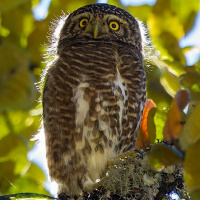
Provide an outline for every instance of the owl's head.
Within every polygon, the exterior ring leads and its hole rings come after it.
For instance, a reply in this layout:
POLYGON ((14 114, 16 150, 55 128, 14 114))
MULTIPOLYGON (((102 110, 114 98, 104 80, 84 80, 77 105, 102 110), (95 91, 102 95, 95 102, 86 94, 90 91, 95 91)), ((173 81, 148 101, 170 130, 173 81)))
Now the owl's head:
POLYGON ((66 43, 70 41, 76 43, 100 42, 104 41, 105 42, 121 42, 139 46, 141 45, 141 36, 139 26, 137 20, 130 14, 126 11, 122 9, 112 5, 106 4, 91 4, 78 9, 72 13, 66 18, 63 26, 60 33, 59 40, 62 44, 66 42, 66 43))

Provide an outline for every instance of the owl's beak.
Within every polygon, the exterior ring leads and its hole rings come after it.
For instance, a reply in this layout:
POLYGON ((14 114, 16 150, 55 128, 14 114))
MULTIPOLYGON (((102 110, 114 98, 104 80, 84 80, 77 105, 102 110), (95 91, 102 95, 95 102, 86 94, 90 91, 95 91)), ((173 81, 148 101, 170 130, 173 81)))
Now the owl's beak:
POLYGON ((88 34, 88 33, 95 39, 97 39, 101 34, 102 36, 102 27, 103 29, 102 24, 102 19, 101 19, 97 17, 98 18, 96 18, 91 21, 86 29, 86 34, 88 34))
POLYGON ((98 17, 96 17, 92 22, 92 30, 94 39, 97 39, 95 38, 99 37, 100 33, 101 35, 102 23, 102 19, 101 19, 98 17))
POLYGON ((99 27, 98 23, 95 23, 93 29, 93 34, 94 38, 97 38, 99 31, 99 27))

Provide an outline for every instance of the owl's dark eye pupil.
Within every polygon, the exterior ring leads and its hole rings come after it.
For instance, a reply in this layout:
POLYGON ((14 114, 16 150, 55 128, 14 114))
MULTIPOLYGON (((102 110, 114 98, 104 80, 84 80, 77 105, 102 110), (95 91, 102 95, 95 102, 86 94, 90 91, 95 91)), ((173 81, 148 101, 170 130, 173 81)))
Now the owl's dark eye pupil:
POLYGON ((85 22, 84 20, 82 23, 83 26, 86 26, 87 24, 86 20, 85 22))
POLYGON ((116 24, 112 24, 112 26, 111 24, 112 28, 116 28, 116 24))

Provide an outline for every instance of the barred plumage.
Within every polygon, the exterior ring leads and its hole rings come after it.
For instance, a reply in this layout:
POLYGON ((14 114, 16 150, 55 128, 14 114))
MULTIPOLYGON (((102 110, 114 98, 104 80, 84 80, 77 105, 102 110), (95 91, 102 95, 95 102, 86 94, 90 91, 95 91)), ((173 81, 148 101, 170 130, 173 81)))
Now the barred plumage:
POLYGON ((61 30, 57 44, 57 56, 52 65, 47 71, 46 80, 43 96, 43 110, 48 166, 51 179, 56 181, 59 186, 59 193, 64 192, 71 195, 78 195, 84 190, 91 190, 94 182, 101 177, 107 163, 112 158, 134 147, 135 142, 144 104, 146 100, 145 73, 143 67, 142 46, 140 30, 137 21, 127 12, 117 7, 106 4, 92 4, 79 9, 70 15, 66 20, 61 30), (83 19, 88 23, 81 28, 80 20, 83 19), (110 20, 117 23, 113 27, 109 27, 110 20), (116 31, 111 28, 115 29, 120 26, 119 30, 116 31))

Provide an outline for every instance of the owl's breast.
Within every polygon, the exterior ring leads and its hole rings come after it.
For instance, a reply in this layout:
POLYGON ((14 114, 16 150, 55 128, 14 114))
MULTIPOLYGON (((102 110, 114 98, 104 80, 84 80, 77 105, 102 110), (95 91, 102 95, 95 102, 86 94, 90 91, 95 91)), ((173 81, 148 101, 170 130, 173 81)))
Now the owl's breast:
MULTIPOLYGON (((120 141, 122 135, 125 145, 121 143, 121 147, 115 147, 122 151, 122 146, 124 148, 130 143, 132 135, 136 135, 145 99, 145 76, 142 64, 142 58, 140 54, 136 54, 134 49, 129 46, 116 46, 116 44, 96 43, 91 43, 83 45, 77 44, 66 48, 60 56, 60 60, 65 67, 66 77, 73 93, 71 100, 76 110, 75 122, 76 126, 76 131, 80 133, 82 139, 87 138, 88 135, 94 135, 98 132, 97 136, 93 137, 98 138, 98 134, 103 135, 100 139, 111 140, 107 143, 111 144, 113 140, 120 141), (114 137, 114 139, 112 135, 118 135, 114 137)), ((133 144, 133 140, 129 146, 133 144)))
POLYGON ((78 44, 69 47, 65 49, 64 50, 59 57, 63 63, 67 63, 68 64, 68 68, 70 72, 75 74, 80 77, 85 75, 88 78, 105 78, 103 77, 109 74, 115 74, 116 72, 116 66, 118 62, 116 58, 116 52, 113 47, 112 45, 106 44, 96 43, 98 44, 92 43, 89 44, 81 45, 76 45, 78 44))
POLYGON ((88 163, 88 168, 92 175, 92 179, 95 180, 101 176, 101 172, 103 171, 108 160, 116 156, 119 152, 119 147, 120 139, 122 135, 122 123, 124 116, 126 112, 126 101, 128 100, 127 95, 126 87, 119 73, 116 78, 113 82, 101 83, 100 81, 98 86, 84 81, 74 88, 73 93, 72 101, 75 106, 75 132, 82 135, 76 143, 76 149, 81 152, 87 157, 88 163))

